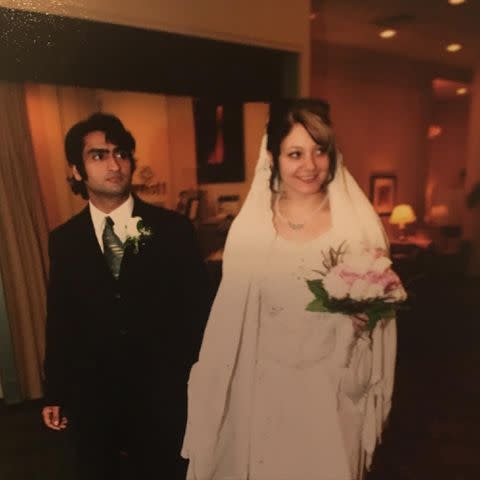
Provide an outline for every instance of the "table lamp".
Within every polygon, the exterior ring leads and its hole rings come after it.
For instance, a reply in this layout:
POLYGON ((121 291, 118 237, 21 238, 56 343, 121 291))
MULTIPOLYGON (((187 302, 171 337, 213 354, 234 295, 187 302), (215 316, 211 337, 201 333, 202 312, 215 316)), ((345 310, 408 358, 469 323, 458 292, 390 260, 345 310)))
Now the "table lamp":
POLYGON ((407 224, 412 223, 416 221, 416 216, 411 206, 407 204, 400 204, 395 206, 391 214, 389 219, 389 223, 397 225, 400 233, 399 238, 402 241, 406 239, 405 228, 407 224))

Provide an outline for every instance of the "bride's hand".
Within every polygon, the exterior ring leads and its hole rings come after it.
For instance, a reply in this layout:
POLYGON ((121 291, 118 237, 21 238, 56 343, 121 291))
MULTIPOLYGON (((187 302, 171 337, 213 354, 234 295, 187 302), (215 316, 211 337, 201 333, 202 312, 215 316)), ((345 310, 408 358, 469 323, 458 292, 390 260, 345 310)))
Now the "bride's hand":
POLYGON ((356 336, 360 336, 365 330, 368 322, 368 317, 366 314, 362 313, 361 314, 351 315, 351 317, 355 333, 356 336))

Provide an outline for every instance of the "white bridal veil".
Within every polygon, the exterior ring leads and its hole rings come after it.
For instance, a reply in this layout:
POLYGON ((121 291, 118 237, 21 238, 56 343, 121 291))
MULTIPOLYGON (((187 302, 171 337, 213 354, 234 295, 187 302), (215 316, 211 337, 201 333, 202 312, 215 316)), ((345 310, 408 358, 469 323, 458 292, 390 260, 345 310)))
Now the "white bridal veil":
MULTIPOLYGON (((188 422, 181 456, 190 459, 188 480, 210 480, 215 466, 215 451, 227 408, 236 408, 238 413, 248 422, 248 395, 243 394, 249 390, 255 366, 256 344, 260 294, 257 280, 264 267, 268 252, 276 233, 272 224, 271 193, 269 188, 270 168, 270 158, 266 148, 267 140, 266 134, 262 139, 259 158, 250 190, 240 212, 230 228, 223 255, 223 274, 221 283, 210 314, 198 362, 192 368, 188 389, 189 402, 188 422), (236 379, 232 384, 234 370, 236 379), (233 396, 233 389, 239 394, 233 396)), ((361 436, 364 464, 369 468, 375 447, 380 440, 384 423, 390 410, 396 350, 396 333, 395 320, 384 324, 380 321, 372 334, 372 373, 365 403, 365 417, 361 436)), ((352 246, 389 249, 381 222, 365 195, 343 164, 342 155, 338 154, 337 172, 328 188, 333 225, 352 246)), ((238 478, 246 478, 247 473, 239 465, 238 478)))

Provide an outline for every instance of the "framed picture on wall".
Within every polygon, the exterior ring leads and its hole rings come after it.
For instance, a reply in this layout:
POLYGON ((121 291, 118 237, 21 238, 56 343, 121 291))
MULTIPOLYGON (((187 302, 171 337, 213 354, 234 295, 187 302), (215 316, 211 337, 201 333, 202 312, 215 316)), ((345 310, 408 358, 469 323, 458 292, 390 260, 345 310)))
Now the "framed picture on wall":
POLYGON ((375 174, 370 177, 370 199, 376 212, 382 216, 390 215, 395 205, 396 200, 397 178, 395 174, 375 174))
POLYGON ((218 102, 210 99, 194 99, 193 106, 196 146, 197 178, 198 184, 243 182, 245 178, 244 155, 243 110, 243 104, 239 101, 218 102))

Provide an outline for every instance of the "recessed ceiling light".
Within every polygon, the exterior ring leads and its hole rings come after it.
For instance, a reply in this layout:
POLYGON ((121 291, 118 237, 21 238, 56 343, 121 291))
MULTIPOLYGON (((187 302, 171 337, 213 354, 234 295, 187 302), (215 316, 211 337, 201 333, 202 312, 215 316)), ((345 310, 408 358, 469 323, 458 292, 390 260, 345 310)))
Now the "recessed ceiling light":
POLYGON ((459 95, 465 95, 468 91, 469 90, 465 87, 461 87, 457 89, 456 90, 456 94, 459 95))
POLYGON ((447 46, 446 49, 449 52, 457 52, 462 49, 462 45, 458 43, 452 43, 447 46))
POLYGON ((452 5, 459 5, 465 3, 465 0, 448 0, 449 4, 452 5))
POLYGON ((393 29, 386 29, 382 31, 379 34, 380 37, 386 39, 392 38, 397 35, 397 31, 393 29))
POLYGON ((311 12, 309 16, 309 19, 313 21, 314 20, 316 19, 318 14, 316 13, 318 12, 311 12))

